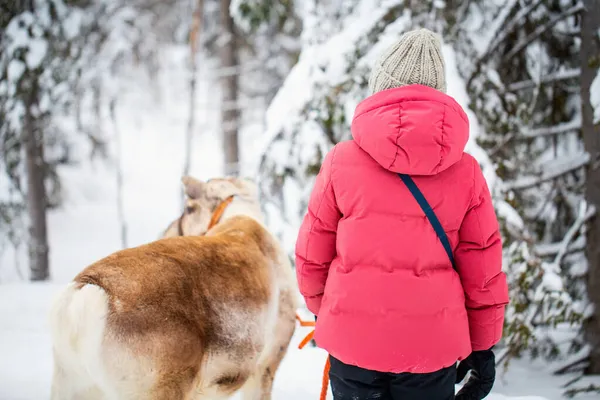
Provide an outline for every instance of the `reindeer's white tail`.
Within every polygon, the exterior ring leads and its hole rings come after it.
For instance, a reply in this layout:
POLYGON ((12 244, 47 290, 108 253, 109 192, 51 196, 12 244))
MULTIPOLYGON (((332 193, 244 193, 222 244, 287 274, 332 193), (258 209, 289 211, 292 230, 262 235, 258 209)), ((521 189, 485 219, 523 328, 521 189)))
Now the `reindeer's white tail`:
POLYGON ((52 400, 66 400, 90 391, 96 391, 103 378, 103 374, 101 351, 105 331, 108 308, 108 297, 104 290, 98 286, 92 285, 85 285, 78 289, 74 283, 70 283, 55 298, 50 311, 50 327, 52 339, 54 358, 54 374, 52 388, 52 400))

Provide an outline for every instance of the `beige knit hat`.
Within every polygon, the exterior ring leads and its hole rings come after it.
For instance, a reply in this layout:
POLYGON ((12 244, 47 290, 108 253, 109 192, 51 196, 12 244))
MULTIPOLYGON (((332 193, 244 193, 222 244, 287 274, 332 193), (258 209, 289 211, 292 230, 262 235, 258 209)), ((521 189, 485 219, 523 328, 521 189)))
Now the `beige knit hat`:
POLYGON ((444 92, 446 92, 445 67, 441 49, 441 41, 438 35, 427 29, 417 29, 403 34, 397 42, 386 50, 377 61, 372 70, 369 80, 369 87, 372 93, 392 88, 415 84, 422 84, 444 92))

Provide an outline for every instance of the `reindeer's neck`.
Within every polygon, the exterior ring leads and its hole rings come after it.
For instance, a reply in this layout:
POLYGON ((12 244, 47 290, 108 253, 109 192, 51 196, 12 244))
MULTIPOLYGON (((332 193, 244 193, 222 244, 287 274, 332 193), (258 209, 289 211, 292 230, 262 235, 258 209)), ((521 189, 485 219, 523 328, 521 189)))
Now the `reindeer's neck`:
POLYGON ((221 220, 222 221, 232 217, 239 216, 244 216, 252 218, 262 225, 265 223, 263 214, 261 209, 259 205, 252 201, 249 201, 241 197, 236 196, 233 200, 227 207, 223 213, 221 220))

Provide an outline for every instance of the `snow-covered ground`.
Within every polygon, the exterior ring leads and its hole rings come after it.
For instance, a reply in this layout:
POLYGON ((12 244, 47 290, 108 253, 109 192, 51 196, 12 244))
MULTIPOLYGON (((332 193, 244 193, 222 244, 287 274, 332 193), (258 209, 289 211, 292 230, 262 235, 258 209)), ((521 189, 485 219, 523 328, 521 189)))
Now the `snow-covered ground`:
MULTIPOLYGON (((113 170, 98 163, 94 165, 85 162, 80 166, 61 169, 66 189, 64 206, 49 218, 51 250, 52 282, 35 284, 17 281, 15 254, 7 252, 0 256, 0 400, 48 400, 52 370, 50 342, 47 327, 47 314, 50 301, 55 291, 88 264, 120 248, 116 203, 116 179, 113 170)), ((128 233, 128 246, 134 246, 156 239, 169 222, 177 217, 180 210, 179 201, 185 127, 187 120, 187 97, 183 71, 179 70, 181 53, 173 52, 167 58, 171 66, 167 73, 161 75, 158 86, 161 93, 160 101, 151 100, 154 94, 150 89, 137 87, 133 80, 118 109, 118 124, 123 137, 124 196, 128 233)), ((275 382, 274 400, 316 400, 320 391, 321 373, 327 354, 316 348, 297 349, 297 345, 309 328, 299 328, 275 382)), ((488 399, 558 400, 566 378, 556 378, 544 372, 542 367, 517 362, 506 375, 499 376, 494 392, 488 399)), ((220 142, 215 139, 218 116, 213 89, 202 81, 198 93, 198 103, 213 105, 207 108, 199 106, 197 119, 202 127, 196 137, 193 150, 192 175, 204 179, 221 174, 220 142)), ((242 140, 247 154, 252 153, 259 141, 249 132, 242 140)), ((451 80, 449 90, 464 104, 466 97, 459 85, 451 80)), ((244 160, 243 170, 252 170, 253 159, 244 160)), ((25 265, 21 252, 21 267, 25 265)))
MULTIPOLYGON (((50 341, 46 326, 46 317, 50 299, 59 286, 53 283, 30 284, 26 283, 0 285, 0 319, 1 323, 0 336, 0 400, 44 400, 49 398, 52 367, 50 341)), ((299 328, 276 378, 273 396, 273 400, 317 400, 320 392, 321 378, 326 355, 322 350, 312 347, 306 347, 302 350, 297 350, 297 345, 310 328, 299 328)), ((516 400, 558 400, 560 396, 559 386, 566 379, 557 379, 549 376, 540 370, 532 369, 532 366, 518 363, 514 365, 506 376, 499 377, 494 393, 487 398, 491 400, 511 399, 516 400)), ((597 397, 580 397, 589 400, 597 397)))

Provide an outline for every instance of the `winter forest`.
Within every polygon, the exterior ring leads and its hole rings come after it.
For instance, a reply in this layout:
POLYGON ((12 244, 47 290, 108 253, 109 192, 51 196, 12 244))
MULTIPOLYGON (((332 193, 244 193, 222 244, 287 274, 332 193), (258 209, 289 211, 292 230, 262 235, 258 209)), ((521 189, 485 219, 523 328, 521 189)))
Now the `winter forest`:
MULTIPOLYGON (((376 56, 405 32, 422 26, 442 35, 448 92, 467 112, 471 132, 466 151, 477 159, 489 186, 501 228, 504 270, 508 279, 510 302, 506 310, 503 339, 496 349, 497 379, 489 399, 600 399, 600 171, 600 0, 0 0, 0 400, 49 400, 53 365, 47 317, 53 294, 87 266, 116 251, 156 241, 185 208, 181 177, 188 175, 203 181, 233 175, 256 182, 267 228, 279 239, 293 265, 295 244, 315 178, 328 151, 339 142, 351 139, 350 126, 356 105, 369 95, 367 79, 376 56)), ((298 325, 274 382, 273 399, 318 399, 326 353, 312 344, 299 351, 298 344, 311 329, 298 325)), ((310 320, 312 315, 302 303, 298 312, 310 320)))

